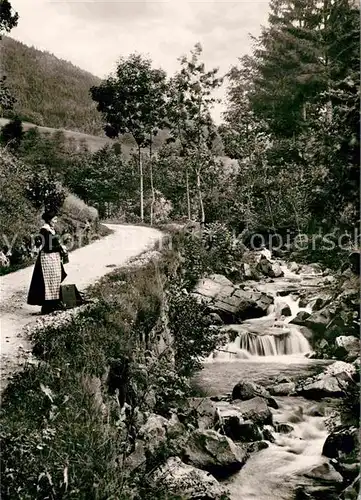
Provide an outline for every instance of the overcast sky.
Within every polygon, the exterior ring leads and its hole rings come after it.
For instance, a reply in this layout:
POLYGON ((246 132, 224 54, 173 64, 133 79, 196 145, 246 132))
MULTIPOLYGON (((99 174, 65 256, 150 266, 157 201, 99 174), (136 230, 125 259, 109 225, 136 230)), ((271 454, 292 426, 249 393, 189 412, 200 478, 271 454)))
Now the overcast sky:
MULTIPOLYGON (((251 1, 241 0, 237 2, 215 1, 205 1, 163 0, 156 2, 134 0, 130 2, 115 0, 102 1, 96 0, 11 0, 14 9, 18 11, 20 17, 18 27, 11 32, 11 36, 27 44, 53 53, 102 78, 114 70, 117 59, 121 56, 127 56, 133 52, 139 52, 151 57, 155 66, 160 66, 170 74, 174 73, 178 67, 177 57, 188 53, 195 43, 200 42, 204 50, 204 59, 209 68, 218 67, 223 75, 236 62, 238 57, 250 52, 251 44, 249 34, 259 35, 261 25, 267 24, 268 8, 268 1, 255 0, 251 1)), ((218 107, 215 118, 220 112, 222 108, 218 107)))

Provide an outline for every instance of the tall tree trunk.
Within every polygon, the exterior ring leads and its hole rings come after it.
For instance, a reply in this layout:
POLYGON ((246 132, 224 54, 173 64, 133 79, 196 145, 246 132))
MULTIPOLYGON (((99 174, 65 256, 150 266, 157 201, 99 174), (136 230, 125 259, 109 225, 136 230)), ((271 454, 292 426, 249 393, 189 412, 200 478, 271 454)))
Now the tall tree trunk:
POLYGON ((190 200, 189 181, 189 176, 188 165, 186 168, 186 187, 187 205, 187 210, 188 220, 191 220, 191 204, 190 200))
POLYGON ((267 203, 268 209, 271 219, 272 227, 274 232, 276 233, 275 223, 274 220, 273 213, 271 205, 268 194, 265 194, 265 198, 267 203))
POLYGON ((200 168, 198 167, 196 171, 197 179, 197 186, 199 202, 200 209, 201 215, 201 225, 204 226, 205 222, 205 216, 203 200, 202 194, 201 185, 200 168))
POLYGON ((198 164, 196 168, 197 185, 199 204, 201 215, 201 227, 203 228, 205 221, 205 217, 203 200, 201 186, 201 178, 200 174, 201 168, 201 107, 202 103, 201 96, 199 96, 198 103, 199 122, 198 125, 198 164))
MULTIPOLYGON (((324 0, 323 9, 323 28, 327 38, 327 34, 328 35, 327 31, 329 28, 328 18, 330 13, 330 4, 329 0, 324 0)), ((330 78, 331 80, 330 71, 330 64, 328 54, 328 48, 326 44, 325 57, 325 64, 327 84, 327 90, 330 95, 330 78)), ((333 120, 333 106, 332 99, 329 97, 326 103, 326 120, 328 124, 331 124, 333 120)))
POLYGON ((152 200, 151 198, 150 215, 150 224, 153 225, 153 221, 155 200, 155 194, 153 178, 153 173, 152 152, 152 134, 150 134, 149 154, 150 164, 150 176, 151 192, 152 200))
POLYGON ((139 166, 140 186, 140 213, 141 221, 144 222, 144 198, 143 177, 143 168, 141 154, 141 148, 142 147, 138 146, 138 156, 139 166))
POLYGON ((307 105, 305 101, 302 106, 302 110, 303 120, 306 121, 307 119, 307 109, 306 107, 307 105))

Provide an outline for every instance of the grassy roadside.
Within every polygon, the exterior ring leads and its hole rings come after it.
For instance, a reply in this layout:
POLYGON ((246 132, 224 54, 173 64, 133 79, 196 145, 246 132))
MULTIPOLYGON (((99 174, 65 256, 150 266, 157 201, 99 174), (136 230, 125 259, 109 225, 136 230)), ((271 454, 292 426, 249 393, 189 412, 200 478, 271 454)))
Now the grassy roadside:
POLYGON ((99 300, 64 324, 36 331, 33 335, 33 351, 38 360, 37 364, 28 366, 12 380, 4 392, 1 411, 1 499, 97 499, 166 498, 159 493, 149 493, 148 477, 158 460, 162 461, 172 450, 164 450, 140 470, 128 467, 127 459, 133 452, 138 430, 149 412, 168 415, 183 404, 189 389, 187 375, 195 368, 200 357, 214 348, 219 339, 216 332, 210 331, 202 310, 189 295, 184 295, 178 286, 179 248, 161 250, 156 260, 151 260, 139 268, 133 266, 117 270, 103 278, 91 291, 91 295, 99 300), (166 331, 172 335, 177 329, 177 338, 171 349, 167 347, 160 353, 153 349, 159 337, 166 331), (202 339, 193 350, 189 348, 195 338, 202 339))

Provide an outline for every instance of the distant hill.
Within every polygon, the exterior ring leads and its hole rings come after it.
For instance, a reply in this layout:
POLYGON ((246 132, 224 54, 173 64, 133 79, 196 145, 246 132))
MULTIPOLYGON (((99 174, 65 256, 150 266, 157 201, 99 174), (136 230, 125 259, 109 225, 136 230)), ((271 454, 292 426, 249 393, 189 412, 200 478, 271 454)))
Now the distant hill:
POLYGON ((17 100, 14 110, 22 120, 42 126, 54 128, 62 128, 94 135, 99 135, 103 136, 101 116, 89 94, 89 87, 100 84, 100 79, 66 61, 62 60, 47 52, 38 50, 5 36, 1 42, 1 73, 7 74, 7 82, 17 100))
MULTIPOLYGON (((107 145, 113 145, 117 143, 121 143, 122 152, 125 157, 128 158, 132 149, 136 149, 136 144, 133 138, 128 134, 124 134, 118 139, 113 140, 105 136, 86 134, 78 131, 63 129, 65 128, 54 128, 42 126, 25 121, 22 122, 24 132, 36 126, 41 134, 43 134, 52 136, 59 131, 63 132, 65 139, 75 145, 79 151, 83 144, 87 146, 88 150, 94 153, 107 145)), ((163 145, 168 136, 167 131, 160 131, 154 141, 154 149, 157 150, 163 145)), ((7 118, 0 118, 0 129, 11 120, 7 118)))
MULTIPOLYGON (((46 127, 39 126, 35 124, 27 122, 22 122, 23 130, 27 131, 32 128, 37 127, 40 133, 45 134, 54 135, 56 132, 61 131, 64 133, 65 139, 72 142, 80 149, 83 143, 85 143, 91 152, 95 152, 99 150, 108 144, 113 144, 117 141, 115 141, 106 137, 95 136, 76 131, 46 127)), ((4 118, 0 118, 0 129, 11 120, 4 118)))

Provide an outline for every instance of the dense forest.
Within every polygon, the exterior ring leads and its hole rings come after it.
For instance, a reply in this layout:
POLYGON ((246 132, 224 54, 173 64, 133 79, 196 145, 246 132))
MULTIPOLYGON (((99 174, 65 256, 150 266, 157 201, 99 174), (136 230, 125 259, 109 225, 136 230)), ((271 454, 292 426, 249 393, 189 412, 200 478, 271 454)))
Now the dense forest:
POLYGON ((89 94, 89 88, 99 83, 100 79, 66 61, 62 60, 47 52, 38 50, 6 36, 1 40, 1 73, 7 76, 7 83, 12 93, 16 98, 13 111, 2 110, 3 117, 12 117, 15 112, 22 120, 42 126, 61 128, 97 135, 102 133, 101 117, 97 112, 89 94))

